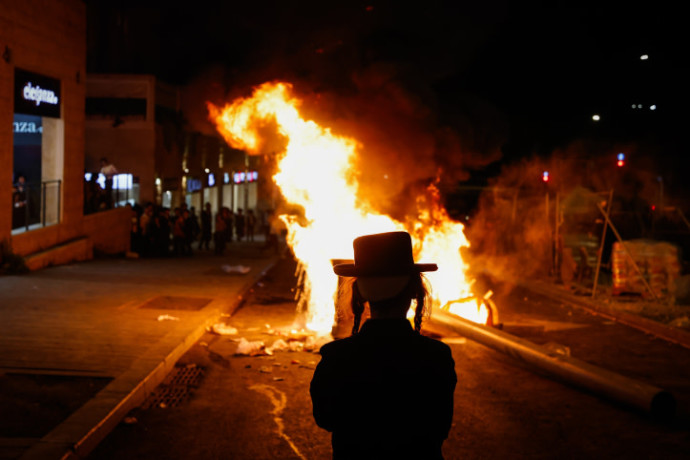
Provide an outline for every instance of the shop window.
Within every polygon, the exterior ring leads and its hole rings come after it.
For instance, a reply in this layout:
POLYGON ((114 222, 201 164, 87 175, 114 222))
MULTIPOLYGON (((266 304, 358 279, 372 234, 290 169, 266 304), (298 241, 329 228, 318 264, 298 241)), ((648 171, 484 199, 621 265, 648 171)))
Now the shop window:
POLYGON ((16 69, 15 74, 15 109, 13 124, 12 232, 17 233, 55 224, 60 221, 64 154, 64 124, 60 117, 61 96, 59 80, 16 69))

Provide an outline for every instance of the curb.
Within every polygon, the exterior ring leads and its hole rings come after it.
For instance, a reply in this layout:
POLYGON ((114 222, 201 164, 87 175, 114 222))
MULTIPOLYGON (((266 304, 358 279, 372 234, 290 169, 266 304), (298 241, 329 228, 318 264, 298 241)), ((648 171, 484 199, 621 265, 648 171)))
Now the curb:
POLYGON ((558 288, 543 282, 537 281, 520 281, 517 284, 536 293, 567 303, 572 306, 583 309, 593 314, 604 317, 681 346, 690 349, 690 333, 641 316, 622 311, 571 295, 558 288))
MULTIPOLYGON (((267 265, 262 271, 255 275, 240 288, 236 298, 228 301, 215 299, 216 305, 204 322, 190 333, 167 354, 163 359, 147 357, 148 353, 138 358, 128 370, 108 384, 104 389, 23 453, 20 458, 26 460, 53 458, 65 460, 83 459, 110 433, 131 410, 141 405, 147 396, 165 379, 181 356, 185 353, 207 332, 208 328, 220 320, 222 314, 233 313, 243 302, 249 292, 277 263, 277 259, 267 265), (137 375, 137 363, 145 363, 153 360, 158 362, 145 376, 137 375), (132 389, 132 381, 136 383, 132 389)), ((166 342, 167 337, 163 337, 158 345, 168 348, 172 345, 166 342)), ((145 367, 150 369, 151 365, 145 367)))

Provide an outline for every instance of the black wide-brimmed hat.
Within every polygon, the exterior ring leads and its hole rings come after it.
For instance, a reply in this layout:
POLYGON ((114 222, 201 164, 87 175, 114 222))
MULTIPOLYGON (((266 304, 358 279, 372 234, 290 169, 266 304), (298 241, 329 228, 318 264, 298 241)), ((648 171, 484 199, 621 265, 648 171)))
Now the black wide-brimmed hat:
POLYGON ((356 238, 353 243, 354 251, 354 263, 338 264, 333 267, 335 274, 346 277, 383 277, 409 275, 415 273, 438 270, 437 264, 431 263, 414 263, 411 238, 408 232, 390 232, 384 233, 367 235, 356 238))

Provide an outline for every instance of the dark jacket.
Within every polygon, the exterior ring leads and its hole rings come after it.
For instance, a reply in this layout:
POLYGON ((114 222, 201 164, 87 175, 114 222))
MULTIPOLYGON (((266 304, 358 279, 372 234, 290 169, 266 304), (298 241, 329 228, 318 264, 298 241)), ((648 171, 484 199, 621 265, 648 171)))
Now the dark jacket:
POLYGON ((310 389, 315 421, 320 427, 332 432, 333 459, 408 459, 442 459, 441 447, 450 430, 453 413, 453 396, 457 378, 450 348, 445 344, 416 333, 406 319, 370 319, 364 323, 359 334, 324 345, 321 349, 322 358, 315 370, 310 389))

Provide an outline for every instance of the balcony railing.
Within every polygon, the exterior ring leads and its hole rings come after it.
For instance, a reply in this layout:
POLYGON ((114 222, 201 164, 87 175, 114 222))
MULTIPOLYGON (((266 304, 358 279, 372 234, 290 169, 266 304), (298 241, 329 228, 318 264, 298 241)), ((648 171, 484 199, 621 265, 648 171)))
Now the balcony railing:
POLYGON ((13 192, 12 215, 12 225, 13 233, 17 233, 31 230, 59 223, 60 219, 61 197, 61 180, 52 180, 48 181, 24 183, 22 187, 15 186, 13 192))
POLYGON ((128 204, 133 205, 137 203, 139 199, 139 178, 127 173, 122 173, 114 176, 109 184, 104 175, 100 174, 95 175, 89 174, 85 175, 84 202, 84 215, 89 214, 114 208, 124 206, 128 204))

